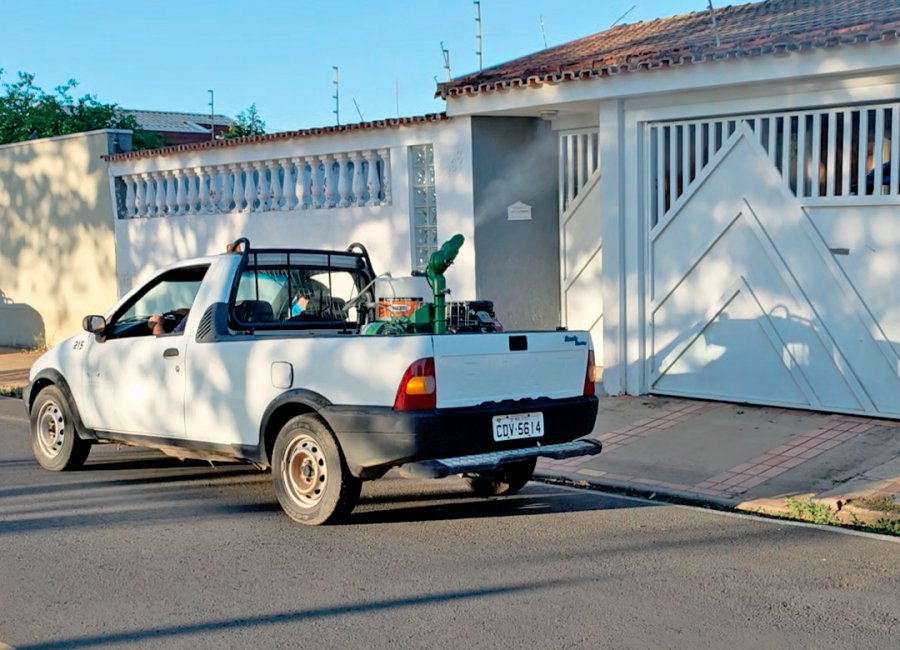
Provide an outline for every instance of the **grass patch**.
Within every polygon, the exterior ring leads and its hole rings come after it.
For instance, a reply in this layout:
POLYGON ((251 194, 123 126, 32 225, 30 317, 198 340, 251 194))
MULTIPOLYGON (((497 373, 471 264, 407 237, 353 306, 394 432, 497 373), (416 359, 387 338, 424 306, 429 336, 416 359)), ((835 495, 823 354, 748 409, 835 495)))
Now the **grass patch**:
POLYGON ((872 530, 877 533, 882 533, 886 535, 896 535, 900 536, 900 519, 886 519, 883 517, 875 521, 871 526, 872 530))
POLYGON ((851 525, 856 528, 869 532, 888 535, 900 536, 900 517, 880 517, 873 521, 862 521, 855 515, 851 515, 851 525))
POLYGON ((785 497, 785 504, 788 512, 780 516, 788 518, 823 525, 848 526, 868 532, 886 535, 900 536, 900 509, 891 498, 854 500, 852 505, 861 506, 880 512, 884 512, 886 516, 875 519, 862 519, 854 513, 849 513, 849 519, 845 516, 841 516, 825 503, 813 501, 810 497, 798 498, 785 497))
POLYGON ((4 386, 0 386, 0 397, 22 398, 23 390, 21 387, 4 386))
POLYGON ((870 498, 856 499, 851 502, 852 505, 869 510, 880 512, 896 514, 900 514, 900 504, 896 503, 891 497, 883 497, 879 498, 870 498))
POLYGON ((868 529, 874 532, 891 535, 900 536, 900 518, 889 519, 885 518, 880 518, 868 526, 868 529))
POLYGON ((791 517, 800 520, 818 524, 832 524, 837 523, 835 519, 835 514, 831 507, 826 504, 814 501, 810 498, 800 499, 796 499, 786 496, 785 503, 791 517))

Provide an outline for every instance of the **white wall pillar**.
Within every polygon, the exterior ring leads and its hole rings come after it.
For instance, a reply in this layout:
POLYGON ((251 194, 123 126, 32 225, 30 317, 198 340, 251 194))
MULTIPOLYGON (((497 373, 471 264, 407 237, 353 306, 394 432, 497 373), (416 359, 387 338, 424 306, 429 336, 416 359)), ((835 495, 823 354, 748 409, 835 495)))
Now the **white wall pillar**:
POLYGON ((624 112, 623 117, 623 141, 621 163, 623 192, 621 206, 624 228, 624 242, 621 267, 625 284, 622 303, 623 315, 623 329, 625 333, 624 356, 626 367, 626 393, 633 395, 645 394, 649 387, 646 380, 646 324, 649 316, 646 311, 647 280, 650 270, 645 249, 648 236, 649 223, 645 202, 645 185, 647 177, 643 163, 645 147, 645 140, 641 124, 635 113, 624 112))
POLYGON ((626 392, 626 345, 629 339, 628 323, 625 297, 627 280, 629 276, 625 252, 626 237, 625 202, 625 144, 623 103, 620 99, 601 103, 599 114, 598 144, 600 175, 600 210, 602 249, 602 268, 601 291, 603 310, 603 377, 604 389, 608 394, 617 395, 626 392))
POLYGON ((448 274, 448 285, 453 288, 452 300, 470 300, 476 298, 476 268, 473 185, 472 134, 471 118, 459 118, 437 132, 433 142, 436 198, 438 247, 455 234, 462 234, 465 238, 465 243, 448 274))

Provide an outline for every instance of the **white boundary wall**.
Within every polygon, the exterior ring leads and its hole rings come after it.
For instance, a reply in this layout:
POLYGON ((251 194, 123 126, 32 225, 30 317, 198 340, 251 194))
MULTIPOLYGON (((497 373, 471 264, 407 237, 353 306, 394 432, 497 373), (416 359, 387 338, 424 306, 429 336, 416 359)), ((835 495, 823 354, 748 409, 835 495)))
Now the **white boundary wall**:
POLYGON ((32 140, 0 146, 0 315, 0 344, 27 347, 57 342, 80 331, 83 315, 105 310, 116 298, 114 233, 111 218, 113 208, 109 200, 106 164, 102 159, 111 150, 114 140, 127 132, 111 130, 98 131, 32 140))
POLYGON ((226 244, 240 237, 248 237, 254 247, 299 247, 344 249, 354 241, 366 245, 377 271, 407 276, 412 268, 411 212, 412 192, 409 175, 408 147, 424 144, 433 144, 437 203, 438 244, 460 232, 467 240, 447 278, 455 299, 475 299, 475 269, 471 140, 471 122, 467 117, 436 122, 345 132, 174 153, 130 160, 111 161, 109 168, 113 204, 119 206, 115 229, 119 292, 124 293, 149 274, 172 261, 224 251, 226 244), (123 218, 121 182, 117 196, 117 177, 178 171, 311 156, 328 156, 337 152, 377 150, 389 149, 385 158, 390 160, 390 204, 255 211, 177 213, 137 218, 123 218))

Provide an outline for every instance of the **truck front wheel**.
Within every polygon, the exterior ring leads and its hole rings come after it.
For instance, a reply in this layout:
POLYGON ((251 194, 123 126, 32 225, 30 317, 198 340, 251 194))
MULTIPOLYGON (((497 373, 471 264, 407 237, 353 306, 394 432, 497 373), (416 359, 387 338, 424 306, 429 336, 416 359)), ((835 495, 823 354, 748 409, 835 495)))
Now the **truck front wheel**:
POLYGON ((466 479, 470 487, 476 495, 485 497, 490 496, 497 496, 514 494, 523 488, 532 478, 536 465, 536 458, 507 463, 495 472, 467 476, 466 479))
POLYGON ((73 417, 67 400, 58 387, 50 385, 42 389, 36 397, 31 409, 30 422, 33 455, 41 466, 52 471, 62 471, 76 469, 83 465, 90 451, 91 443, 80 438, 77 434, 73 417))
POLYGON ((309 525, 318 525, 332 522, 350 513, 358 500, 362 482, 350 474, 335 438, 329 427, 317 414, 305 414, 293 418, 286 423, 277 436, 273 451, 272 473, 275 492, 282 509, 292 520, 309 525))

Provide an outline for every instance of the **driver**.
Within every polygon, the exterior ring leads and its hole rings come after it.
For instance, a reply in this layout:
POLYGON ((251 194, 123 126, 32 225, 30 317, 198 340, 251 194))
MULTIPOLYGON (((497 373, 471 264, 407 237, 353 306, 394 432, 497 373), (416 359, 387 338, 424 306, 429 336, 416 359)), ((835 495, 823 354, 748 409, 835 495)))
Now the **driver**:
MULTIPOLYGON (((158 336, 167 333, 164 326, 164 314, 152 314, 148 320, 148 326, 151 330, 153 335, 158 336)), ((171 333, 179 333, 183 332, 187 321, 188 310, 180 310, 172 312, 166 312, 171 315, 176 319, 180 319, 171 331, 171 333)))
POLYGON ((296 292, 291 304, 291 308, 290 317, 296 317, 303 313, 309 305, 311 297, 311 292, 307 289, 301 289, 296 292))

